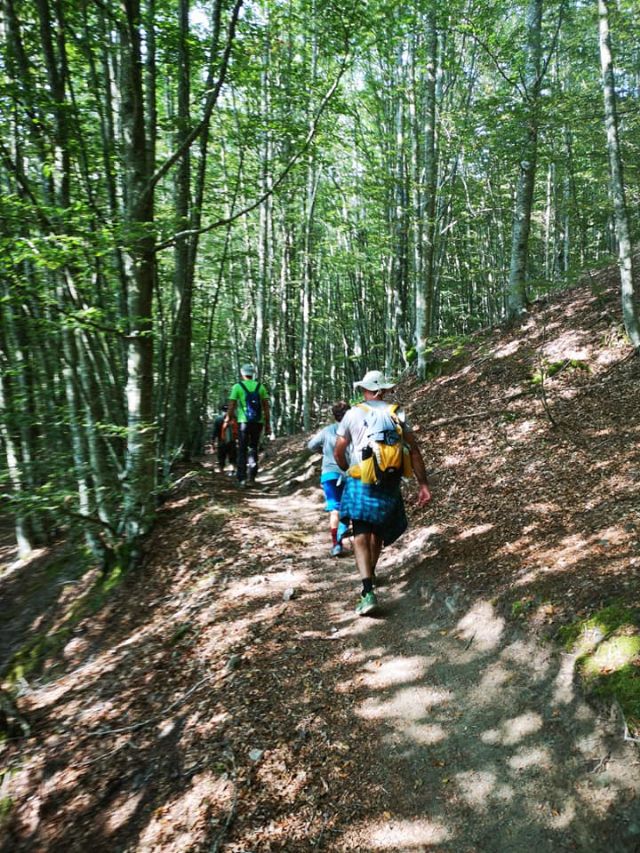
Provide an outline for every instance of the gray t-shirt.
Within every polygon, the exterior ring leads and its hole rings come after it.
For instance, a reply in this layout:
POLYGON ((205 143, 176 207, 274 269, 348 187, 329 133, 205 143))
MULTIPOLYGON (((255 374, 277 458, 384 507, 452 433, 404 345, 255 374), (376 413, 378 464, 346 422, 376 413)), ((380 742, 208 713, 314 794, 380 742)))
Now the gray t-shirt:
MULTIPOLYGON (((338 424, 337 435, 347 438, 350 442, 349 450, 354 460, 361 461, 361 450, 368 445, 367 427, 365 423, 367 411, 359 406, 353 406, 345 415, 342 421, 338 424)), ((366 402, 366 406, 383 411, 387 410, 390 404, 382 400, 371 400, 366 402)), ((405 420, 404 412, 399 409, 395 412, 402 425, 405 432, 409 432, 409 427, 405 420)))
POLYGON ((307 446, 311 450, 318 450, 322 449, 323 456, 322 463, 321 475, 331 474, 335 473, 337 477, 343 474, 343 473, 335 461, 334 456, 337 429, 339 424, 336 422, 323 429, 310 439, 307 446))

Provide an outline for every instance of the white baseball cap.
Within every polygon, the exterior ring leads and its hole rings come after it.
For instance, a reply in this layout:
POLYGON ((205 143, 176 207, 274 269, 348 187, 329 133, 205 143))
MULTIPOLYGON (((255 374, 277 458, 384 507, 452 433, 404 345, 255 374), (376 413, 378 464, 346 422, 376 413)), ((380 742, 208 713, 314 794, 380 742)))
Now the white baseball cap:
POLYGON ((253 377, 257 371, 255 365, 251 364, 252 363, 248 363, 241 366, 240 371, 242 375, 249 377, 253 377))

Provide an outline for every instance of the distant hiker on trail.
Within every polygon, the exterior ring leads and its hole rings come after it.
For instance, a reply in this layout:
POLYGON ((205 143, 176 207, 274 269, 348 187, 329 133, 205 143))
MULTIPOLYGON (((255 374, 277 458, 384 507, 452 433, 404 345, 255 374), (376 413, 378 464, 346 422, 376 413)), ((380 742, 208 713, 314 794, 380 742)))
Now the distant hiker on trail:
POLYGON ((331 556, 340 556, 343 552, 338 530, 339 526, 339 510, 341 497, 344 487, 345 476, 335 460, 334 453, 338 425, 350 407, 346 401, 339 401, 331 407, 335 422, 327 426, 311 438, 307 445, 310 450, 322 450, 323 457, 320 482, 325 495, 326 503, 326 510, 329 514, 330 531, 332 540, 331 556))
POLYGON ((232 424, 237 421, 238 430, 237 478, 239 486, 244 487, 247 481, 253 484, 258 473, 259 440, 263 429, 270 434, 270 414, 268 394, 263 384, 255 378, 258 369, 252 364, 246 364, 241 367, 241 380, 231 388, 227 416, 227 420, 232 424))
POLYGON ((217 459, 220 472, 224 473, 227 458, 231 465, 235 468, 237 460, 237 448, 238 426, 237 421, 230 422, 227 418, 228 405, 224 404, 214 422, 212 434, 212 445, 215 445, 217 450, 217 459))
POLYGON ((355 612, 360 615, 370 614, 377 610, 378 603, 375 591, 375 569, 382 547, 395 541, 408 527, 400 485, 401 477, 414 473, 419 485, 417 505, 425 505, 431 498, 424 462, 415 437, 396 404, 387 404, 384 400, 385 393, 396 384, 387 380, 379 370, 368 371, 361 381, 354 383, 355 388, 362 388, 366 402, 351 408, 338 425, 334 458, 342 471, 348 471, 340 506, 340 520, 346 524, 351 522, 356 563, 362 582, 362 593, 355 612), (349 468, 346 449, 349 448, 354 462, 349 468))

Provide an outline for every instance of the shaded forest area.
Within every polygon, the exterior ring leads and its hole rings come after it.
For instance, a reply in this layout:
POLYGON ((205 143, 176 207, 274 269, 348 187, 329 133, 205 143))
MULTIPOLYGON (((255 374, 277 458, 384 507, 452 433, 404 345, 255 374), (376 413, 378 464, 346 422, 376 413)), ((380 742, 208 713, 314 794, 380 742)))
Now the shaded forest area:
MULTIPOLYGON (((64 542, 2 576, 0 592, 7 617, 0 634, 3 678, 14 685, 21 722, 3 751, 3 850, 88 850, 352 851, 436 849, 466 851, 636 850, 640 831, 640 782, 636 746, 624 740, 625 722, 637 733, 640 722, 640 696, 631 708, 597 697, 598 684, 638 670, 639 650, 622 662, 601 661, 588 706, 578 679, 580 658, 557 647, 563 630, 618 600, 633 614, 622 633, 639 637, 638 364, 618 322, 619 278, 609 270, 561 296, 539 302, 517 330, 476 333, 463 348, 440 350, 441 375, 425 384, 409 377, 400 388, 428 464, 435 499, 429 508, 411 508, 411 530, 380 561, 382 618, 360 619, 352 614, 358 586, 352 558, 331 559, 318 480, 318 458, 306 452, 304 436, 276 440, 257 488, 241 492, 214 469, 212 454, 183 471, 162 505, 156 530, 145 542, 142 568, 107 578, 83 568, 64 542)), ((601 647, 614 634, 602 618, 601 647)))
POLYGON ((634 347, 639 343, 631 248, 637 232, 638 162, 639 25, 633 2, 580 4, 571 0, 391 2, 195 0, 100 2, 3 0, 0 26, 2 360, 0 395, 2 506, 14 517, 21 557, 63 529, 106 567, 134 565, 174 465, 201 452, 212 417, 244 361, 255 361, 271 394, 277 435, 312 427, 329 401, 345 395, 366 369, 431 376, 438 340, 519 319, 532 300, 574 282, 581 271, 605 266, 619 252, 623 322, 634 347))

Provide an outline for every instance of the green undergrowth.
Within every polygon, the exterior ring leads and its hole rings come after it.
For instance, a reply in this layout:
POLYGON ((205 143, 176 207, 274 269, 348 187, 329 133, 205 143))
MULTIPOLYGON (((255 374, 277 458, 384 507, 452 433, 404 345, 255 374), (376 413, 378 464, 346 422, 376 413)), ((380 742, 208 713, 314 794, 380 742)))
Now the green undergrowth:
POLYGON ((588 692, 605 700, 618 700, 630 731, 636 734, 640 734, 640 608, 630 607, 621 602, 614 602, 589 617, 578 620, 560 629, 559 638, 567 650, 577 654, 577 670, 588 692))
POLYGON ((542 385, 545 380, 551 378, 563 370, 582 370, 589 371, 590 368, 587 362, 579 359, 563 359, 558 361, 552 362, 546 364, 538 370, 534 372, 530 379, 531 385, 542 385))
POLYGON ((10 797, 6 796, 2 796, 0 799, 0 830, 2 830, 4 826, 7 822, 10 816, 13 806, 13 802, 10 797))
POLYGON ((25 681, 42 674, 49 664, 54 669, 62 650, 73 635, 75 629, 85 618, 98 612, 107 602, 115 590, 123 582, 126 572, 119 564, 105 574, 96 574, 95 580, 77 596, 71 596, 62 614, 56 619, 54 627, 30 636, 22 646, 13 656, 3 674, 4 683, 11 691, 25 681))
MULTIPOLYGON (((425 380, 429 380, 453 373, 461 368, 468 359, 468 344, 473 340, 471 335, 455 335, 436 339, 424 349, 424 355, 426 362, 425 380)), ((418 355, 417 348, 413 347, 404 354, 409 365, 417 361, 418 355)))

